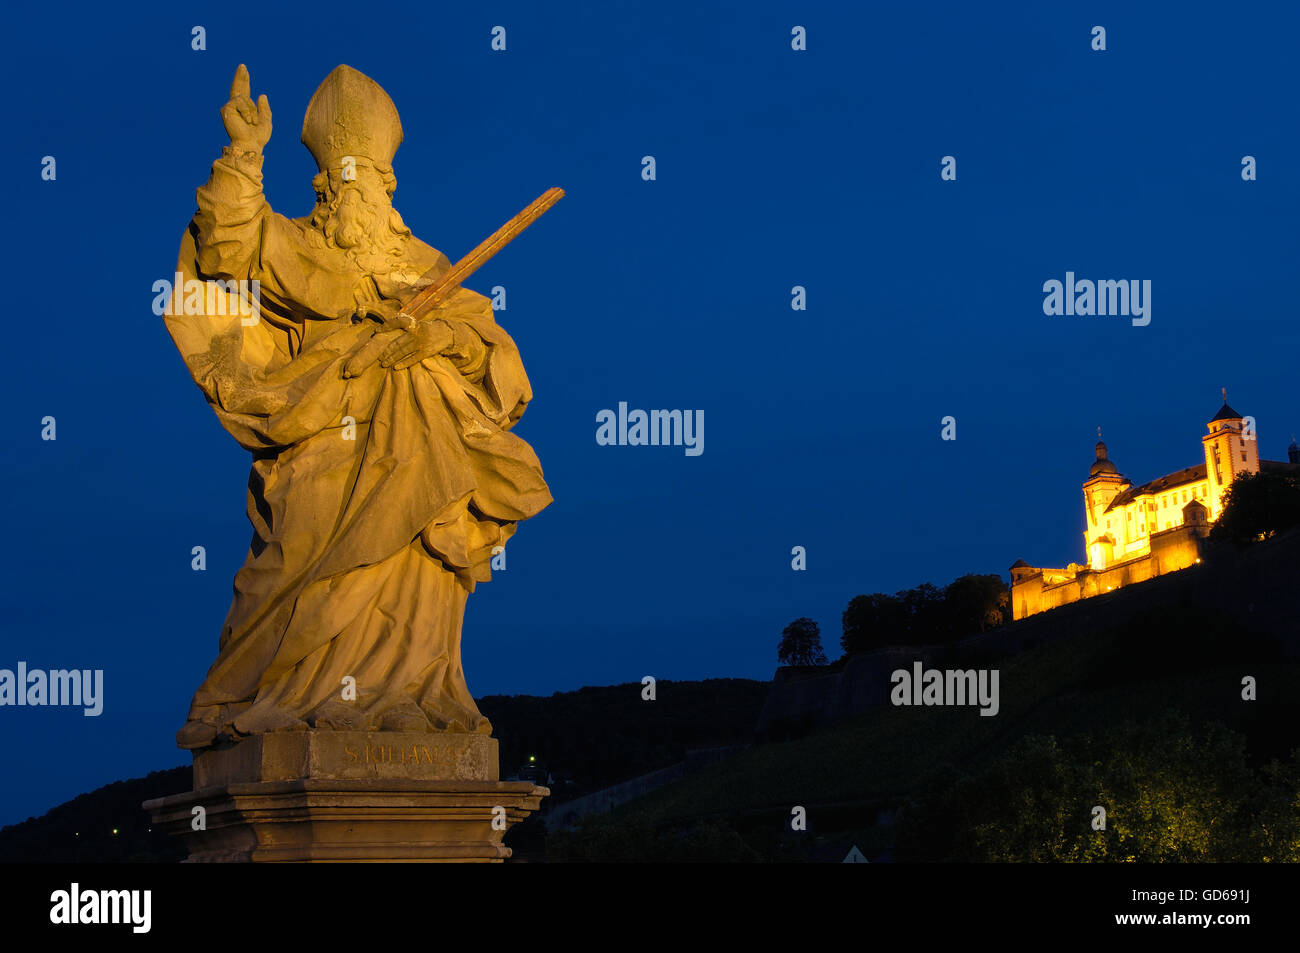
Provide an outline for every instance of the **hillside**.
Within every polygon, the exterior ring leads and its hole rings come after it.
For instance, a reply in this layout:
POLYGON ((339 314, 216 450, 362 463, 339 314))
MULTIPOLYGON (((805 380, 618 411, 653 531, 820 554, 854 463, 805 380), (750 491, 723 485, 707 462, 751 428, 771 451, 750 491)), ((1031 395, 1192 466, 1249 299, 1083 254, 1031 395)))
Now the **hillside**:
POLYGON ((582 793, 680 762, 687 750, 749 742, 770 683, 744 679, 711 679, 699 682, 658 680, 655 701, 643 701, 641 683, 588 688, 545 696, 485 696, 477 701, 481 710, 492 721, 500 746, 502 774, 508 775, 533 755, 547 768, 573 780, 571 795, 582 793))
POLYGON ((116 782, 79 796, 55 807, 42 816, 0 829, 0 862, 96 863, 101 862, 161 862, 182 860, 185 854, 168 836, 150 831, 150 817, 139 807, 146 799, 184 792, 191 788, 192 772, 188 766, 150 773, 145 777, 116 782))
MULTIPOLYGON (((1083 739, 1087 757, 1106 764, 1126 753, 1106 745, 1105 736, 1126 724, 1157 725, 1170 709, 1185 714, 1188 724, 1170 729, 1169 748, 1191 743, 1210 723, 1222 724, 1243 741, 1249 767, 1259 773, 1270 759, 1285 760, 1300 741, 1300 667, 1284 658, 1279 641, 1257 633, 1238 617, 1189 604, 1133 614, 1104 630, 1074 635, 997 661, 973 660, 969 663, 1000 668, 1001 711, 996 717, 980 717, 975 708, 886 706, 794 741, 762 745, 622 807, 607 817, 589 819, 577 833, 550 835, 547 854, 554 860, 812 859, 820 853, 841 856, 854 843, 872 857, 892 857, 902 819, 930 810, 962 782, 972 785, 1028 738, 1083 739), (791 809, 806 807, 810 828, 802 835, 790 831, 791 809), (1257 702, 1241 699, 1243 675, 1254 675, 1260 688, 1257 702)), ((1020 823, 1015 802, 1020 790, 1012 783, 1003 806, 980 824, 1020 823)), ((913 859, 943 859, 947 843, 913 859)), ((954 655, 946 663, 957 668, 962 660, 954 655)))

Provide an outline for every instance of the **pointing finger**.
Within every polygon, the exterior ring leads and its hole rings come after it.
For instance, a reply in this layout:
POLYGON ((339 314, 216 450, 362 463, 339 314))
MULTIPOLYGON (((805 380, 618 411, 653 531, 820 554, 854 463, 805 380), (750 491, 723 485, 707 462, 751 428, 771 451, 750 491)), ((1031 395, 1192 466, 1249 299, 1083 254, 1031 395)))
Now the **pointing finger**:
POLYGON ((271 112, 269 106, 269 102, 266 94, 261 94, 258 99, 257 104, 258 115, 261 120, 270 121, 271 117, 271 112))
POLYGON ((244 64, 239 64, 235 72, 230 92, 230 100, 237 100, 240 98, 248 98, 250 95, 250 78, 248 70, 244 64))

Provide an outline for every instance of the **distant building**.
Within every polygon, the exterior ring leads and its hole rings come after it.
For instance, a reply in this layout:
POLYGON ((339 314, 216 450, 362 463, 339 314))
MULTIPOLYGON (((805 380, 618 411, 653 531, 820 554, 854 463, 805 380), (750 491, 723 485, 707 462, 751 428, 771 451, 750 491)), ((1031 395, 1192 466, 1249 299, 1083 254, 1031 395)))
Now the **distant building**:
POLYGON ((1207 424, 1208 432, 1202 438, 1204 461, 1136 487, 1117 470, 1103 441, 1096 444, 1096 457, 1082 486, 1086 521, 1084 536, 1085 566, 1074 562, 1062 569, 1033 567, 1021 560, 1011 566, 1013 619, 1017 619, 1195 564, 1200 559, 1202 542, 1222 512, 1227 489, 1240 474, 1281 469, 1300 473, 1300 448, 1293 439, 1288 451, 1289 462, 1260 460, 1252 419, 1244 418, 1228 405, 1225 396, 1223 406, 1207 424))

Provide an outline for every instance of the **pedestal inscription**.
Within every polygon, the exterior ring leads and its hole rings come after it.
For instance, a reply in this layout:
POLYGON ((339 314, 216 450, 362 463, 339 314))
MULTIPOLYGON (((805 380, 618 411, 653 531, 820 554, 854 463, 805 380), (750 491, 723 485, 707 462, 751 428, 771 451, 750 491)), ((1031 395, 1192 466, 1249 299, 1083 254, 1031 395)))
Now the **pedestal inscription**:
POLYGON ((307 779, 338 780, 382 779, 495 781, 499 778, 497 741, 485 735, 464 733, 301 731, 252 736, 228 747, 210 748, 194 754, 194 789, 238 783, 301 780, 307 779))

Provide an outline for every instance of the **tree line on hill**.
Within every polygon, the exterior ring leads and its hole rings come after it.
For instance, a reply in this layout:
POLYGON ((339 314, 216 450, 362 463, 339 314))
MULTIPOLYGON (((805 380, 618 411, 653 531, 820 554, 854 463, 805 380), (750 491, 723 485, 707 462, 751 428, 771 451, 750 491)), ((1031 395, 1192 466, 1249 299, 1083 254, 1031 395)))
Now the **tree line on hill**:
MULTIPOLYGON (((871 651, 887 646, 925 645, 949 642, 1002 625, 1011 619, 1010 591, 1000 576, 993 574, 966 574, 941 589, 927 582, 891 595, 879 592, 854 597, 843 612, 840 645, 845 656, 871 651)), ((780 665, 825 665, 826 659, 817 622, 806 617, 795 620, 785 628, 777 651, 780 665)))

